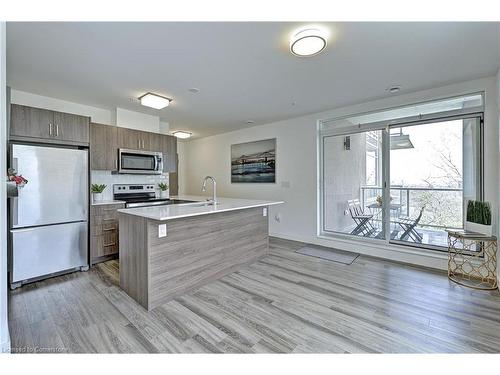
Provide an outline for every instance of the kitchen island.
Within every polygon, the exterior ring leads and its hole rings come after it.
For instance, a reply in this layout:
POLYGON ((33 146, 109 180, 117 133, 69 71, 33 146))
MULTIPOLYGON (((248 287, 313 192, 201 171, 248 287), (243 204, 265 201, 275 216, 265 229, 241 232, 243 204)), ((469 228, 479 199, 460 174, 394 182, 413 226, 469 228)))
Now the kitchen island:
POLYGON ((217 204, 205 201, 206 197, 185 196, 178 199, 198 201, 194 203, 125 209, 119 210, 120 272, 120 285, 122 289, 144 307, 150 310, 180 295, 206 284, 234 271, 241 266, 255 261, 268 253, 268 207, 284 202, 225 198, 217 198, 217 204))

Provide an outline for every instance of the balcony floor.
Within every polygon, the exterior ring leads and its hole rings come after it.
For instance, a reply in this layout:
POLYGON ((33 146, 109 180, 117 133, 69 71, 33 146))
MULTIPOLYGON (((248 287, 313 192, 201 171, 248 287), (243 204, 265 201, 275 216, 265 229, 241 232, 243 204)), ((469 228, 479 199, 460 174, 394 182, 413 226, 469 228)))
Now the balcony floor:
MULTIPOLYGON (((417 232, 423 236, 423 240, 417 244, 423 245, 427 245, 440 247, 447 248, 447 233, 444 229, 430 228, 423 228, 417 226, 416 228, 417 232)), ((391 225, 391 240, 396 240, 399 242, 410 243, 408 244, 415 243, 414 239, 408 238, 405 240, 400 240, 400 237, 403 233, 403 231, 392 224, 391 225)), ((377 228, 376 230, 368 235, 359 234, 358 237, 375 238, 383 238, 382 233, 380 228, 377 228)), ((353 225, 340 232, 343 233, 349 234, 354 230, 355 226, 353 225)))

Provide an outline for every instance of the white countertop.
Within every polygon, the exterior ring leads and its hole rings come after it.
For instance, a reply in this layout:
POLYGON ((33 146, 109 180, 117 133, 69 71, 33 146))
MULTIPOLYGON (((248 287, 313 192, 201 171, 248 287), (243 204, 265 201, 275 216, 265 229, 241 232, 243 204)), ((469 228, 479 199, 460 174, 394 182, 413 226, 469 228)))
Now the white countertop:
POLYGON ((92 206, 103 205, 118 204, 122 204, 126 203, 125 201, 115 200, 102 200, 104 201, 99 201, 94 203, 93 201, 91 204, 92 206))
POLYGON ((217 205, 207 205, 207 196, 186 196, 176 196, 172 198, 196 201, 196 203, 156 206, 122 209, 117 210, 122 214, 126 214, 138 216, 159 221, 171 220, 181 218, 218 213, 257 207, 261 207, 275 205, 285 203, 281 201, 254 200, 246 199, 222 198, 217 198, 217 205))

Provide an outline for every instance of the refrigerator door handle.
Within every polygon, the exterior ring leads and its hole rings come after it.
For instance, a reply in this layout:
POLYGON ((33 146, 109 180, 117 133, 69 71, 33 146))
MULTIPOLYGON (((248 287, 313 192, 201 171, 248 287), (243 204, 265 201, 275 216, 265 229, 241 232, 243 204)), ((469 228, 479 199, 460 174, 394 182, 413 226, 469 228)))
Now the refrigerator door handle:
POLYGON ((10 223, 14 226, 18 225, 18 199, 17 197, 13 197, 12 199, 11 197, 11 201, 12 219, 12 223, 10 223))
MULTIPOLYGON (((11 225, 15 225, 14 226, 18 224, 18 197, 12 197, 10 202, 11 206, 12 215, 11 216, 12 221, 11 225)), ((17 173, 18 169, 18 158, 13 157, 12 160, 12 167, 17 173)))

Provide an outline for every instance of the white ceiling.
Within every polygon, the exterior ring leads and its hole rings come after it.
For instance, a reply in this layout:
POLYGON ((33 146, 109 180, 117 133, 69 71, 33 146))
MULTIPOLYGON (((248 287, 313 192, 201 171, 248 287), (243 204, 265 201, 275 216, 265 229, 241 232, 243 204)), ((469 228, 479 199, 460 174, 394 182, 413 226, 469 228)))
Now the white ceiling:
POLYGON ((326 51, 315 57, 299 58, 289 54, 287 37, 300 23, 188 23, 7 23, 7 82, 12 88, 108 109, 119 107, 160 116, 161 120, 169 122, 171 130, 182 129, 191 131, 197 136, 205 136, 247 127, 245 120, 254 120, 256 125, 365 101, 389 95, 385 89, 392 84, 402 85, 402 93, 495 74, 500 66, 499 23, 321 23, 333 33, 326 51), (136 98, 149 90, 174 99, 170 107, 158 111, 140 106, 136 98), (188 92, 193 87, 200 88, 199 94, 188 92))

